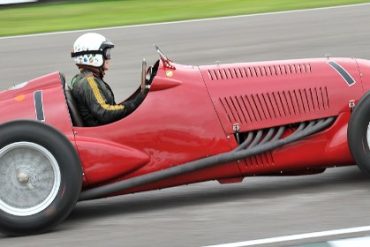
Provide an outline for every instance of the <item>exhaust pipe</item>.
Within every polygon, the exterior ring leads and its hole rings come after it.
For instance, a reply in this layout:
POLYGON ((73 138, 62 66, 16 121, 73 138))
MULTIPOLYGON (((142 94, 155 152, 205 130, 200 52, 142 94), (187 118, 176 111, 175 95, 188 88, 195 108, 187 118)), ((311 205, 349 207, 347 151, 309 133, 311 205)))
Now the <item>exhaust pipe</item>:
POLYGON ((328 127, 334 120, 334 116, 326 119, 322 119, 318 121, 311 121, 306 127, 306 123, 301 123, 294 133, 282 139, 280 139, 286 127, 280 127, 274 137, 272 137, 274 131, 269 131, 266 135, 264 139, 260 142, 262 134, 259 130, 255 138, 248 136, 245 141, 233 150, 228 152, 193 161, 163 170, 117 182, 86 190, 81 193, 79 201, 100 198, 118 192, 165 179, 176 176, 196 171, 202 169, 248 158, 248 157, 260 154, 280 147, 304 138, 308 136, 316 133, 328 127))

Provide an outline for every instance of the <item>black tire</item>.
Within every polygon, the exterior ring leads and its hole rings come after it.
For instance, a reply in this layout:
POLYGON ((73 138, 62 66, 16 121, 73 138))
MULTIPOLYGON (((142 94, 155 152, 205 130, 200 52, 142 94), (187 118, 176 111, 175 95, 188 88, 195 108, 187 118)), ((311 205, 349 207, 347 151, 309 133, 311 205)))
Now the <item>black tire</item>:
POLYGON ((40 233, 49 230, 68 216, 74 207, 79 197, 82 184, 82 170, 78 156, 74 148, 70 142, 65 136, 55 129, 45 124, 39 122, 26 120, 21 120, 7 123, 0 126, 0 168, 11 170, 15 167, 13 172, 6 173, 5 177, 10 174, 14 173, 14 177, 10 176, 13 180, 8 179, 8 185, 14 193, 17 197, 7 196, 6 192, 0 192, 0 202, 3 206, 0 204, 0 230, 7 235, 24 235, 40 233), (40 202, 35 203, 36 209, 31 211, 33 204, 23 209, 25 203, 34 200, 34 198, 40 199, 40 202), (38 161, 19 162, 25 154, 29 155, 36 154, 30 157, 38 161), (43 195, 32 196, 28 195, 36 193, 45 193, 46 197, 45 201, 43 195), (18 200, 20 194, 29 201, 18 200), (47 180, 43 184, 39 181, 47 180), (50 191, 48 186, 52 184, 50 191), (13 163, 9 161, 16 159, 13 163), (40 169, 44 164, 45 168, 40 169), (21 191, 21 194, 15 193, 21 191), (37 186, 32 185, 33 182, 37 186), (19 170, 26 170, 23 172, 19 170))
POLYGON ((355 108, 352 114, 348 125, 348 129, 347 133, 348 137, 348 144, 352 155, 355 161, 361 170, 370 176, 370 151, 369 144, 367 140, 367 133, 370 121, 370 92, 369 92, 363 96, 355 108))

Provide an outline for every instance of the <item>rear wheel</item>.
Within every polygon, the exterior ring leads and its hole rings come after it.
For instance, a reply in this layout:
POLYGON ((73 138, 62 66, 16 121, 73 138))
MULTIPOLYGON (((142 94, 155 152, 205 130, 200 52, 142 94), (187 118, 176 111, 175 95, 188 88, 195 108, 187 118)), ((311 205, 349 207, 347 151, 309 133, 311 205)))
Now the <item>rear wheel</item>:
POLYGON ((82 172, 78 157, 72 145, 66 137, 51 127, 38 122, 24 120, 11 122, 0 126, 0 229, 5 233, 11 235, 18 235, 39 233, 47 230, 67 217, 73 208, 78 199, 82 182, 82 172))
POLYGON ((361 170, 370 175, 370 92, 361 98, 358 104, 355 108, 351 116, 348 126, 348 142, 350 150, 354 159, 361 170))

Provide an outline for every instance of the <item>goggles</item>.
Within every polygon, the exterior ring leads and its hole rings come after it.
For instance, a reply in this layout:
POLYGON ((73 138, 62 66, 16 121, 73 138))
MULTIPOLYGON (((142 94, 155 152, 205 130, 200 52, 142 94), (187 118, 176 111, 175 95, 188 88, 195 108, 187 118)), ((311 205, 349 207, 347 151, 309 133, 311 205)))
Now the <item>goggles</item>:
POLYGON ((111 58, 111 48, 106 48, 105 50, 104 48, 103 55, 104 59, 106 60, 110 60, 111 58))
POLYGON ((111 59, 111 49, 114 48, 114 44, 109 41, 104 41, 98 50, 89 50, 85 51, 73 52, 71 53, 71 57, 76 57, 81 55, 90 54, 102 54, 104 59, 109 60, 111 59))
POLYGON ((76 57, 81 55, 90 54, 99 54, 103 55, 103 58, 107 60, 110 60, 111 58, 111 48, 107 48, 102 51, 89 51, 73 52, 71 53, 71 57, 76 57))

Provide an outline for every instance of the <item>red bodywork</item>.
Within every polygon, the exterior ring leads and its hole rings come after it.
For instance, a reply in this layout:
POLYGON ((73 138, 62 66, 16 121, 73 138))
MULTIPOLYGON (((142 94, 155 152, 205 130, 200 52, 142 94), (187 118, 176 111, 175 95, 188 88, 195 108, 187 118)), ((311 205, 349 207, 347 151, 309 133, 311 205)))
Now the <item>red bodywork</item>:
MULTIPOLYGON (((347 141, 347 125, 351 111, 351 105, 355 104, 370 87, 370 62, 365 60, 333 58, 329 59, 313 59, 205 66, 188 66, 173 64, 173 69, 160 64, 148 95, 142 104, 129 116, 114 123, 97 127, 73 127, 65 99, 59 72, 41 77, 0 93, 0 123, 20 119, 36 119, 33 93, 40 89, 43 93, 43 103, 45 123, 54 127, 66 135, 79 154, 84 173, 84 189, 90 188, 150 173, 234 149, 238 144, 235 137, 233 126, 238 126, 240 133, 277 126, 287 125, 310 120, 334 116, 336 120, 329 128, 304 139, 266 153, 233 163, 221 165, 167 179, 121 192, 120 194, 168 187, 209 180, 217 180, 223 183, 241 181, 243 177, 252 175, 299 174, 313 173, 327 167, 353 164, 347 141), (328 63, 334 61, 347 71, 355 82, 350 84, 328 63)), ((286 128, 286 135, 293 130, 286 128)))

